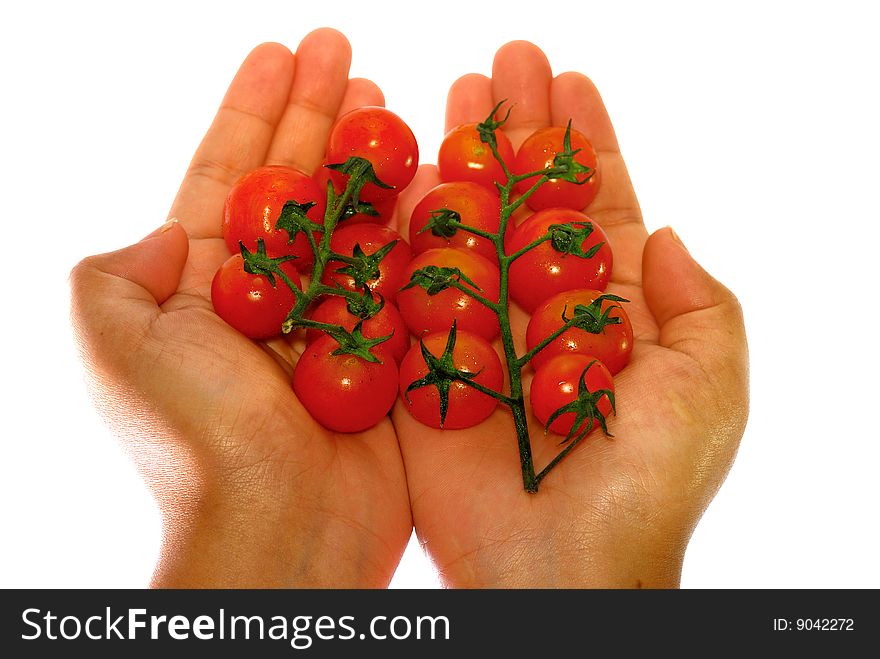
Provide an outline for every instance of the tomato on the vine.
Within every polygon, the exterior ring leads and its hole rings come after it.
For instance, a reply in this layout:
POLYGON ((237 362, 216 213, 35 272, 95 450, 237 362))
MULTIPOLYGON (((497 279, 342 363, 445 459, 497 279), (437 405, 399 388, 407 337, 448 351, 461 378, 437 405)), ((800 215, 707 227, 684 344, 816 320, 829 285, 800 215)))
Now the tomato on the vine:
POLYGON ((549 430, 560 435, 579 434, 585 430, 589 432, 601 423, 598 418, 597 413, 606 419, 613 410, 612 400, 603 391, 614 392, 613 378, 607 368, 592 356, 579 354, 561 354, 550 359, 537 370, 530 385, 530 401, 532 411, 541 424, 545 426, 555 412, 579 399, 582 377, 587 395, 582 398, 595 398, 593 413, 581 419, 577 428, 572 428, 578 420, 578 411, 566 411, 555 418, 549 426, 549 430))
POLYGON ((485 187, 470 181, 455 181, 438 185, 424 195, 412 211, 409 227, 409 239, 414 252, 419 253, 431 248, 456 247, 472 250, 492 261, 498 262, 495 244, 489 239, 458 228, 446 227, 438 220, 432 221, 432 215, 443 209, 457 213, 459 222, 488 233, 498 233, 500 221, 499 195, 485 187))
POLYGON ((292 254, 296 256, 295 265, 298 270, 305 271, 313 261, 313 254, 305 234, 298 231, 293 241, 289 241, 289 232, 275 226, 286 203, 291 200, 303 205, 313 203, 306 213, 308 219, 318 224, 323 224, 326 193, 319 189, 312 177, 290 167, 273 165, 260 167, 244 175, 234 184, 225 201, 222 233, 231 254, 238 253, 240 241, 250 250, 255 250, 259 238, 263 239, 268 255, 276 257, 292 254))
POLYGON ((612 251, 606 234, 598 224, 582 213, 570 209, 554 208, 536 212, 525 220, 511 234, 506 246, 508 254, 512 254, 544 236, 550 231, 554 234, 551 240, 546 240, 518 258, 510 265, 510 296, 525 310, 530 313, 544 300, 559 292, 579 288, 588 288, 604 291, 611 276, 613 261, 612 251), (550 230, 553 225, 570 225, 566 228, 550 230), (595 248, 595 253, 587 259, 583 256, 595 248))
MULTIPOLYGON (((244 268, 245 264, 244 257, 239 253, 229 257, 216 272, 212 280, 211 297, 215 312, 230 325, 251 339, 265 339, 280 335, 282 323, 296 300, 295 294, 282 279, 276 275, 274 287, 265 275, 248 273, 244 268)), ((296 286, 301 286, 299 274, 290 260, 280 264, 281 269, 296 286)))
POLYGON ((292 382, 293 389, 299 400, 313 418, 324 427, 333 431, 350 433, 365 430, 377 424, 390 410, 396 400, 398 389, 398 370, 395 362, 390 359, 379 362, 371 362, 351 354, 333 354, 340 346, 331 336, 323 336, 306 347, 295 367, 292 382))
POLYGON ((329 285, 336 285, 351 291, 362 292, 365 284, 373 293, 380 295, 388 301, 394 301, 398 290, 407 280, 406 268, 412 258, 412 249, 399 233, 390 228, 370 223, 361 223, 341 227, 333 232, 330 243, 331 249, 337 254, 358 259, 356 264, 347 264, 340 261, 329 261, 322 276, 322 282, 329 285), (368 258, 364 260, 361 255, 370 257, 395 241, 397 241, 387 254, 377 263, 368 258))
MULTIPOLYGON (((498 401, 489 395, 479 391, 459 380, 448 382, 448 399, 446 415, 441 426, 441 394, 438 386, 428 383, 408 391, 411 384, 425 378, 429 373, 429 368, 424 358, 419 344, 414 344, 401 362, 399 382, 401 398, 409 412, 420 422, 433 428, 460 429, 475 426, 489 417, 496 407, 498 401)), ((482 336, 458 330, 451 355, 453 368, 473 376, 469 378, 478 384, 495 391, 500 391, 503 384, 503 372, 500 359, 490 344, 482 336)), ((441 358, 447 345, 448 332, 437 332, 423 337, 424 347, 436 358, 441 358)))
MULTIPOLYGON (((416 139, 410 128, 399 116, 383 107, 365 106, 350 111, 339 118, 332 128, 328 140, 325 159, 328 163, 343 164, 350 157, 360 157, 369 161, 377 178, 392 188, 382 188, 371 182, 363 187, 362 198, 371 201, 378 201, 396 197, 412 180, 418 167, 419 153, 416 139)), ((330 175, 335 180, 338 174, 334 172, 330 175)))
POLYGON ((452 283, 473 291, 492 303, 498 304, 500 288, 498 267, 494 263, 470 250, 455 248, 434 248, 416 255, 405 270, 404 281, 408 282, 398 294, 397 301, 398 307, 411 332, 417 337, 433 332, 447 332, 455 320, 460 330, 473 332, 488 340, 495 338, 500 332, 499 320, 495 312, 467 293, 453 286, 443 287, 443 282, 452 283), (415 283, 412 277, 418 271, 422 272, 415 283), (437 291, 431 294, 429 289, 437 291))
MULTIPOLYGON (((560 179, 549 179, 525 200, 526 205, 534 211, 557 207, 563 207, 582 211, 592 202, 599 190, 600 178, 597 155, 590 141, 579 131, 571 129, 570 136, 570 147, 576 152, 574 161, 593 170, 592 175, 587 174, 577 177, 581 180, 587 178, 586 182, 578 184, 560 179)), ((527 138, 520 147, 511 168, 513 173, 521 175, 551 167, 557 154, 563 150, 566 127, 553 126, 540 129, 527 138)), ((521 194, 527 191, 539 179, 535 176, 519 181, 515 189, 521 194)))
MULTIPOLYGON (((360 195, 359 206, 366 202, 372 207, 373 214, 366 212, 356 212, 357 209, 351 209, 355 212, 349 216, 345 216, 339 220, 339 226, 346 226, 358 223, 371 223, 383 225, 388 223, 393 216, 397 200, 396 197, 380 200, 369 200, 360 195)), ((332 183, 334 192, 338 196, 344 192, 345 186, 344 176, 335 172, 327 167, 328 161, 325 160, 313 175, 315 181, 322 194, 322 198, 326 196, 328 183, 332 183)))
MULTIPOLYGON (((373 347, 373 353, 380 357, 384 354, 388 355, 398 364, 410 348, 409 331, 400 313, 393 303, 386 300, 381 309, 372 316, 362 321, 361 332, 366 339, 390 336, 388 340, 373 347)), ((307 316, 310 320, 341 326, 350 332, 361 319, 349 312, 349 302, 344 296, 329 295, 311 312, 307 316)), ((326 335, 320 329, 308 329, 306 333, 306 341, 310 343, 326 335)))
POLYGON ((569 328, 538 352, 531 360, 533 367, 538 369, 555 355, 573 353, 591 355, 597 358, 608 368, 612 375, 617 373, 628 363, 633 346, 633 329, 627 313, 621 301, 604 297, 601 291, 589 289, 576 289, 558 293, 538 305, 529 322, 526 334, 527 349, 531 350, 566 323, 562 315, 569 319, 575 316, 576 309, 581 308, 585 311, 583 323, 569 328))
MULTIPOLYGON (((495 183, 505 184, 507 178, 502 167, 494 155, 489 145, 481 141, 476 123, 462 124, 452 129, 444 136, 439 149, 437 164, 441 180, 445 182, 462 181, 471 181, 496 191, 495 183)), ((498 151, 504 162, 509 164, 514 161, 514 149, 509 139, 502 131, 495 131, 498 151)))

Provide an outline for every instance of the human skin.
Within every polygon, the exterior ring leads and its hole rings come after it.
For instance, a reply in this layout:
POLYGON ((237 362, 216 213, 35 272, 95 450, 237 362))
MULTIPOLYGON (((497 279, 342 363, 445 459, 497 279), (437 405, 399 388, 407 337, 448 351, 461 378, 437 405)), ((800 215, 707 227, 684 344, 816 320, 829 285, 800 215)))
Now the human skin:
MULTIPOLYGON (((552 471, 535 495, 523 491, 513 423, 503 407, 482 425, 463 431, 436 431, 415 422, 399 402, 391 416, 367 432, 344 436, 321 429, 301 406, 290 388, 290 375, 303 346, 300 340, 249 341, 212 313, 210 279, 229 253, 220 233, 223 199, 238 176, 262 164, 289 164, 310 173, 319 165, 332 121, 349 108, 385 103, 380 90, 370 81, 348 78, 351 49, 342 34, 323 28, 306 36, 294 54, 276 43, 259 46, 245 60, 191 164, 168 216, 176 219, 129 248, 84 259, 71 273, 71 319, 98 406, 120 437, 158 501, 163 521, 163 541, 153 587, 384 587, 390 581, 413 527, 447 587, 669 587, 678 585, 684 551, 693 528, 724 479, 742 435, 747 413, 747 356, 741 313, 735 296, 701 269, 668 227, 648 236, 604 104, 590 81, 577 72, 553 76, 544 54, 532 44, 512 41, 497 52, 491 78, 469 74, 452 85, 447 108, 447 127, 484 118, 496 101, 506 98, 514 108, 505 129, 517 147, 534 128, 568 121, 594 142, 603 172, 602 190, 588 211, 608 233, 616 258, 610 292, 626 297, 637 338, 630 365, 616 378, 618 413, 608 424, 614 440, 592 435, 552 471)), ((391 225, 406 236, 408 213, 438 179, 435 166, 426 165, 402 196, 391 225)), ((531 434, 538 469, 559 450, 558 440, 533 423, 531 434)), ((523 353, 526 316, 514 307, 510 316, 523 353)))
POLYGON ((389 582, 413 530, 405 479, 395 432, 389 418, 364 433, 342 436, 322 429, 296 400, 289 379, 303 344, 281 339, 255 343, 234 330, 213 313, 210 297, 211 278, 230 253, 221 236, 222 206, 230 186, 242 174, 262 164, 284 164, 309 172, 318 167, 332 122, 349 108, 385 103, 381 91, 370 81, 348 78, 351 50, 343 34, 323 28, 306 36, 294 54, 279 44, 262 44, 248 56, 228 90, 218 114, 193 159, 168 216, 178 220, 125 250, 84 259, 71 273, 72 321, 99 407, 123 441, 155 495, 163 518, 163 549, 151 584, 158 587, 218 586, 229 587, 385 587, 389 582))
MULTIPOLYGON (((544 52, 528 42, 509 42, 496 53, 491 78, 471 73, 455 81, 448 96, 446 127, 483 120, 493 106, 506 98, 512 110, 504 129, 517 149, 530 133, 545 126, 571 124, 587 136, 598 152, 603 177, 600 192, 586 212, 607 232, 614 254, 613 276, 607 291, 630 300, 626 307, 636 332, 631 362, 615 379, 617 414, 608 421, 613 440, 596 431, 552 470, 534 495, 523 491, 513 418, 503 405, 482 425, 463 431, 438 431, 418 425, 399 405, 393 416, 405 463, 414 523, 420 542, 436 566, 443 584, 452 587, 678 587, 684 552, 695 525, 726 476, 744 431, 748 406, 748 358, 741 308, 733 294, 697 264, 671 228, 647 232, 611 123, 597 89, 584 74, 569 72, 554 76, 544 52)), ((547 433, 532 419, 529 432, 538 471, 560 450, 560 437, 547 433)), ((528 316, 514 306, 509 313, 520 356, 526 352, 524 339, 528 316)), ((418 184, 431 186, 439 181, 435 169, 423 167, 418 184)), ((527 393, 531 375, 526 368, 523 387, 527 393)))

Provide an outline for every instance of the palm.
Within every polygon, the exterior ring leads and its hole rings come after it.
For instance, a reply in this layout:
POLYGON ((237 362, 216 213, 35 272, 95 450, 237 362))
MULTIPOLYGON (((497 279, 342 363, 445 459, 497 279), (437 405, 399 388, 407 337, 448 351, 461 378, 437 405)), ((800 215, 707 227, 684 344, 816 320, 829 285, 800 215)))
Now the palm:
POLYGON ((232 184, 242 174, 264 164, 286 164, 311 173, 319 164, 334 117, 358 105, 382 105, 382 94, 371 82, 347 79, 350 52, 343 36, 321 29, 305 39, 293 59, 286 49, 270 45, 259 47, 247 59, 232 84, 215 121, 196 154, 171 211, 188 233, 189 251, 176 291, 155 309, 146 328, 145 347, 155 346, 150 369, 141 369, 139 384, 157 404, 163 423, 199 443, 186 449, 197 456, 199 470, 219 477, 221 488, 252 494, 257 507, 296 502, 278 521, 293 538, 311 538, 313 554, 328 557, 324 583, 357 584, 356 577, 369 572, 368 585, 380 586, 388 583, 412 530, 402 461, 390 419, 361 434, 339 436, 320 427, 301 406, 291 388, 290 376, 301 348, 293 338, 254 343, 230 327, 213 312, 209 291, 213 274, 230 254, 220 234, 223 203, 232 184))
MULTIPOLYGON (((661 332, 642 291, 642 253, 647 234, 610 124, 593 86, 581 76, 565 74, 552 82, 544 55, 530 44, 513 43, 499 51, 491 80, 467 75, 452 88, 448 102, 447 127, 482 119, 495 103, 506 98, 513 107, 506 129, 516 147, 530 132, 544 125, 564 125, 570 116, 574 126, 589 136, 599 152, 603 176, 602 190, 588 212, 608 233, 615 256, 614 275, 608 291, 625 297, 637 338, 630 365, 615 380, 619 415, 609 421, 613 440, 595 434, 572 452, 545 478, 537 496, 523 492, 515 430, 509 410, 502 406, 481 426, 461 431, 436 431, 420 425, 399 405, 394 418, 405 461, 415 525, 421 539, 447 583, 545 585, 585 582, 582 567, 620 544, 638 542, 638 533, 660 532, 682 546, 733 453, 705 440, 698 416, 711 413, 700 393, 710 385, 696 360, 663 345, 661 332), (565 565, 547 558, 565 556, 565 565)), ((539 472, 560 450, 559 436, 548 434, 532 419, 530 432, 536 468, 539 472)), ((527 315, 515 308, 511 310, 511 324, 522 355, 527 315)), ((524 374, 524 388, 528 393, 529 369, 524 374)))

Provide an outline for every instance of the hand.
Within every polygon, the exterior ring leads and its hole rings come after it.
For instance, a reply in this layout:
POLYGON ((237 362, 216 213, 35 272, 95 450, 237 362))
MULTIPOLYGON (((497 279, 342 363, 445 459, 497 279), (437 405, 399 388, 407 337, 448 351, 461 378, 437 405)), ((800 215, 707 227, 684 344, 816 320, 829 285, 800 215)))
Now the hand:
POLYGON ((342 34, 321 29, 306 36, 294 56, 285 47, 269 43, 256 48, 246 59, 230 87, 215 120, 196 153, 169 214, 178 220, 126 249, 85 259, 72 272, 72 322, 101 407, 121 436, 160 505, 165 535, 153 585, 174 587, 219 586, 375 587, 388 585, 412 530, 404 472, 394 430, 388 418, 367 432, 339 437, 321 428, 300 405, 291 389, 290 375, 302 346, 281 339, 257 344, 232 329, 213 312, 209 290, 214 271, 230 255, 221 235, 222 207, 229 188, 240 175, 263 164, 286 164, 310 173, 319 165, 330 126, 338 115, 359 105, 383 105, 382 92, 368 80, 348 79, 351 49, 342 34))
MULTIPOLYGON (((571 122, 598 150, 603 179, 599 195, 587 211, 608 234, 614 254, 613 279, 607 291, 625 297, 637 338, 630 363, 615 379, 618 416, 610 418, 611 440, 596 432, 570 453, 542 482, 537 495, 523 491, 515 432, 509 409, 502 405, 483 425, 464 431, 436 431, 418 424, 399 403, 393 417, 404 457, 415 528, 446 586, 458 587, 677 587, 685 548, 696 522, 725 478, 744 430, 748 401, 746 342, 739 303, 729 291, 711 277, 695 262, 670 228, 648 235, 608 116, 593 84, 581 74, 567 73, 553 77, 545 55, 531 43, 513 42, 497 51, 491 79, 471 74, 456 81, 448 96, 446 128, 483 120, 495 104, 505 98, 513 109, 505 129, 516 148, 534 129, 571 122)), ((534 420, 530 428, 536 469, 540 470, 560 449, 558 435, 546 435, 534 420)), ((523 338, 528 317, 518 309, 510 310, 515 337, 523 338)), ((422 167, 418 180, 421 187, 439 183, 435 168, 422 167)))

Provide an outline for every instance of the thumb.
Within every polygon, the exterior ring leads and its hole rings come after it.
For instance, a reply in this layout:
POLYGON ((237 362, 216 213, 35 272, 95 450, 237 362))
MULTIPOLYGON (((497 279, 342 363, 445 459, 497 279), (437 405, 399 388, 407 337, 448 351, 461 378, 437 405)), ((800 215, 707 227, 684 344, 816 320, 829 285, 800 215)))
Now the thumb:
POLYGON ((86 258, 77 265, 71 274, 71 286, 75 303, 81 297, 93 298, 110 294, 120 295, 122 299, 142 299, 160 305, 176 290, 188 252, 188 243, 186 234, 176 219, 172 219, 134 245, 112 252, 86 258))
POLYGON ((643 284, 646 301, 660 328, 660 345, 688 355, 698 362, 705 372, 731 369, 743 378, 747 369, 747 349, 742 312, 738 301, 732 292, 708 274, 693 258, 673 230, 668 227, 652 233, 645 245, 643 255, 643 284))
POLYGON ((85 258, 73 268, 69 279, 71 294, 71 320, 75 336, 87 362, 111 358, 114 351, 128 345, 126 352, 131 351, 137 344, 137 334, 142 334, 147 324, 159 311, 159 306, 173 294, 177 288, 188 253, 188 239, 185 231, 175 220, 171 220, 139 242, 117 251, 85 258))

